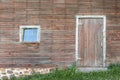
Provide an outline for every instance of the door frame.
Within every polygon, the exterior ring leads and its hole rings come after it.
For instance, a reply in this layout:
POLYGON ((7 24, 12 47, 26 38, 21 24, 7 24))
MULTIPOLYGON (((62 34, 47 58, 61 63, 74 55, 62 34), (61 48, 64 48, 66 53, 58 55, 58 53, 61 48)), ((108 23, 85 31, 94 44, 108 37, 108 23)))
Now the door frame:
POLYGON ((96 18, 101 19, 102 17, 103 21, 103 67, 107 66, 106 65, 106 16, 104 15, 76 15, 76 42, 74 43, 76 43, 75 47, 76 45, 75 51, 75 55, 76 63, 77 65, 78 60, 80 64, 80 57, 77 55, 79 55, 78 50, 78 38, 79 40, 78 35, 78 31, 79 23, 79 19, 87 19, 85 18, 98 19, 96 18))

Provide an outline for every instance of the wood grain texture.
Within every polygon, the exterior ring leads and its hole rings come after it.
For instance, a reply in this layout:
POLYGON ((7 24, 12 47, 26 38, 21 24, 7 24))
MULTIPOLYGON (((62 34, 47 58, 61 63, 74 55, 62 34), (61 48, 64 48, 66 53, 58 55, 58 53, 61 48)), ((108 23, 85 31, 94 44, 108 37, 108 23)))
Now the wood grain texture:
MULTIPOLYGON (((120 1, 118 0, 0 0, 0 58, 0 67, 20 67, 25 66, 27 67, 34 66, 41 67, 54 65, 52 66, 68 66, 74 62, 75 62, 75 27, 76 23, 75 18, 76 15, 106 15, 107 19, 107 64, 114 62, 118 62, 120 60, 115 58, 120 54, 119 46, 120 42, 119 36, 120 26, 120 1), (23 44, 19 43, 19 26, 21 26, 22 25, 40 25, 41 27, 41 40, 40 44, 23 44), (50 61, 50 63, 48 60, 48 63, 44 63, 47 59, 43 59, 44 58, 41 57, 48 57, 50 61), (32 61, 33 60, 36 60, 31 63, 26 63, 30 61, 30 57, 32 61), (40 60, 41 58, 43 61, 43 64, 40 60), (36 57, 40 57, 40 58, 40 59, 36 58, 36 57), (61 61, 62 58, 62 63, 61 61)), ((81 44, 80 45, 87 48, 87 52, 88 50, 93 56, 92 52, 93 48, 92 49, 90 45, 87 45, 88 42, 89 44, 90 38, 92 42, 93 41, 91 44, 96 46, 101 44, 99 42, 91 38, 100 39, 102 38, 96 33, 97 29, 99 33, 99 28, 93 28, 95 29, 90 28, 93 32, 88 31, 90 30, 83 31, 85 30, 81 28, 81 34, 82 39, 78 39, 81 40, 79 41, 86 42, 86 44, 81 44), (98 35, 97 36, 85 38, 84 34, 85 35, 90 36, 94 33, 98 35)), ((94 61, 90 55, 85 56, 87 57, 90 56, 90 59, 87 60, 83 59, 82 63, 83 65, 85 60, 87 64, 91 65, 94 63, 89 63, 89 60, 94 61)), ((100 62, 101 58, 97 58, 97 63, 100 64, 100 62)), ((86 51, 82 48, 78 49, 82 52, 86 51)), ((101 56, 98 52, 97 57, 101 56)), ((84 54, 80 54, 83 56, 84 58, 84 54)), ((96 49, 94 53, 95 55, 96 51, 96 49)))
POLYGON ((81 25, 79 25, 79 30, 78 28, 79 34, 78 33, 79 38, 78 36, 79 41, 78 39, 79 56, 81 58, 80 65, 81 66, 89 67, 93 66, 97 66, 98 67, 103 65, 103 53, 102 46, 103 42, 102 44, 103 40, 103 32, 102 34, 103 30, 102 32, 103 28, 103 20, 101 19, 79 19, 79 23, 81 23, 81 25))

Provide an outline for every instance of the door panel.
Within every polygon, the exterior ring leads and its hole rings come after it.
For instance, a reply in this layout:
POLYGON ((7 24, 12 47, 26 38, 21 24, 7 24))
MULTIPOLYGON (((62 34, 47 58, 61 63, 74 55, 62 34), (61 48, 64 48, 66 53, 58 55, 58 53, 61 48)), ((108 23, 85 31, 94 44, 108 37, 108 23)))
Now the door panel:
POLYGON ((102 47, 103 41, 103 19, 99 18, 101 19, 97 18, 99 19, 95 18, 96 19, 92 18, 93 19, 88 18, 88 19, 86 18, 84 19, 79 19, 78 34, 78 54, 80 55, 78 55, 80 59, 79 64, 81 66, 88 67, 97 66, 95 67, 102 66, 103 66, 103 45, 102 47))

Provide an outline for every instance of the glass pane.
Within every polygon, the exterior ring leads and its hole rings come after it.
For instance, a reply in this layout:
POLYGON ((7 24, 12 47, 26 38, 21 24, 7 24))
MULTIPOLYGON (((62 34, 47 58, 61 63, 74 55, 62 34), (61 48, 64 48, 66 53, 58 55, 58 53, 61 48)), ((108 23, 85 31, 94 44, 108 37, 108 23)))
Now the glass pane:
POLYGON ((23 41, 26 42, 36 42, 37 40, 37 33, 38 29, 36 28, 28 28, 24 29, 24 34, 23 41))

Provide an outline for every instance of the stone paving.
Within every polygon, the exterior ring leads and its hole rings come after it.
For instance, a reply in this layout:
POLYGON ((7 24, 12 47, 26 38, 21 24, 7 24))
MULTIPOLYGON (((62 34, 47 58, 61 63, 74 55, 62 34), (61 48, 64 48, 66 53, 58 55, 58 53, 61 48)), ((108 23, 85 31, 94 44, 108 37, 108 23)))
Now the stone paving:
POLYGON ((55 68, 0 68, 0 80, 2 80, 4 78, 10 79, 10 77, 18 77, 28 75, 30 75, 34 72, 38 73, 43 74, 49 73, 50 71, 54 69, 55 68))

